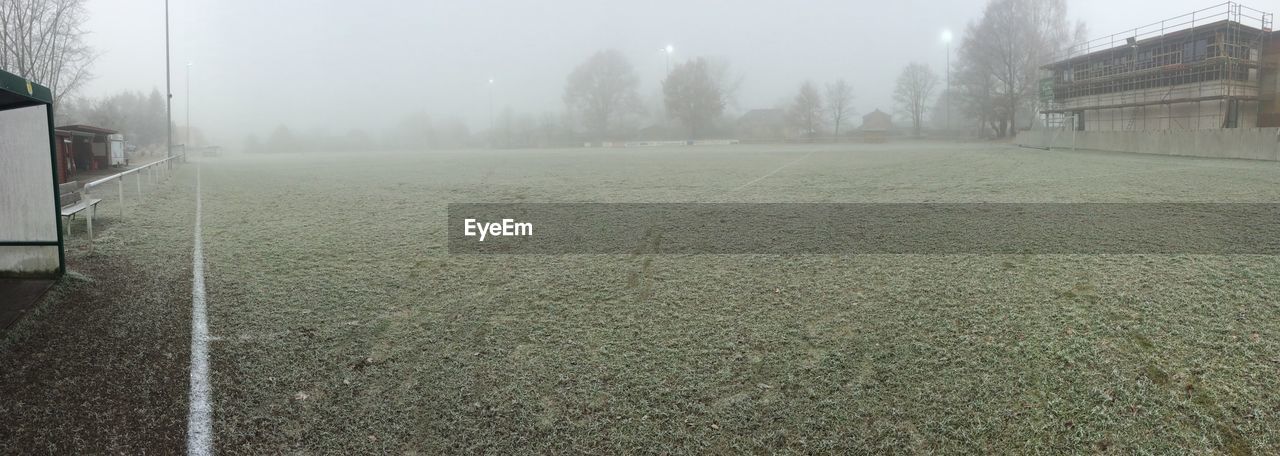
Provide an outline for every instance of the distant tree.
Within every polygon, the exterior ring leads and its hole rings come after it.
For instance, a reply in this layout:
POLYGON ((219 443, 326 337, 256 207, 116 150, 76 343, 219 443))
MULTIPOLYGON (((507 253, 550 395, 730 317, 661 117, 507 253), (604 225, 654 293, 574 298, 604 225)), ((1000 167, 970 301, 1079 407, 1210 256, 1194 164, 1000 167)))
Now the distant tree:
POLYGON ((897 79, 897 84, 894 94, 894 99, 899 105, 900 110, 912 121, 913 133, 917 137, 921 135, 921 127, 931 94, 938 82, 938 77, 927 65, 913 62, 907 65, 897 79))
POLYGON ((346 150, 364 150, 375 146, 373 139, 367 132, 361 129, 350 129, 340 141, 346 150))
MULTIPOLYGON (((125 140, 140 146, 150 146, 165 144, 165 108, 163 99, 158 90, 153 90, 151 95, 145 95, 141 92, 131 91, 124 91, 98 98, 88 98, 82 97, 72 98, 55 108, 55 121, 56 125, 85 124, 117 130, 125 136, 125 140)), ((180 137, 186 129, 175 129, 176 142, 183 142, 180 137)), ((193 128, 193 136, 199 130, 193 128)))
POLYGON ((1000 112, 1000 107, 1006 105, 999 100, 996 80, 989 65, 972 55, 977 50, 969 41, 976 39, 976 23, 970 23, 959 50, 959 55, 952 73, 953 111, 959 114, 956 124, 976 129, 978 137, 986 137, 988 132, 993 132, 998 136, 1003 136, 1007 130, 1008 118, 1000 112))
POLYGON ((248 134, 245 139, 243 148, 243 152, 248 153, 258 153, 263 152, 263 147, 261 142, 256 135, 252 134, 248 134))
POLYGON ((823 103, 820 95, 812 82, 806 81, 801 86, 798 93, 794 98, 789 108, 789 115, 793 123, 799 128, 801 133, 811 139, 820 131, 823 118, 823 103))
POLYGON ((150 144, 166 144, 167 136, 166 125, 168 121, 166 112, 167 108, 164 96, 159 92, 158 88, 153 88, 145 102, 145 107, 141 109, 142 115, 138 122, 138 135, 141 141, 150 144))
POLYGON ((834 129, 834 136, 839 136, 842 123, 852 112, 853 108, 852 102, 854 98, 852 87, 843 79, 839 79, 833 83, 826 84, 826 108, 828 117, 832 124, 834 129))
POLYGON ((500 148, 510 148, 515 146, 513 142, 515 114, 510 106, 506 106, 499 115, 493 132, 489 132, 492 136, 494 144, 500 148))
POLYGON ((194 125, 189 128, 184 125, 175 126, 174 132, 175 138, 174 142, 177 144, 187 144, 193 146, 208 144, 207 140, 203 132, 199 127, 194 125), (190 138, 187 137, 188 131, 190 132, 190 138))
POLYGON ((1084 41, 1088 29, 1079 21, 1073 27, 1068 25, 1066 0, 992 0, 986 7, 981 18, 968 26, 960 47, 957 84, 953 84, 959 98, 966 98, 966 107, 980 111, 965 114, 984 117, 998 136, 1012 135, 1017 128, 1018 112, 1033 111, 1038 103, 1039 68, 1068 47, 1072 41, 1084 41))
POLYGON ((612 127, 626 115, 641 111, 641 103, 636 91, 639 84, 639 79, 633 67, 621 52, 611 49, 597 52, 576 68, 568 77, 563 98, 567 106, 578 114, 594 139, 604 140, 609 134, 612 127))
POLYGON ((431 146, 434 148, 459 148, 469 145, 475 140, 465 122, 455 116, 436 120, 433 125, 433 133, 431 146))
POLYGON ((299 151, 301 148, 298 140, 287 126, 283 125, 279 125, 272 133, 268 139, 266 145, 266 151, 274 153, 293 152, 299 151))
POLYGON ((50 88, 53 92, 55 106, 59 106, 91 78, 90 67, 97 55, 85 42, 86 31, 82 27, 88 17, 84 6, 87 0, 0 0, 0 67, 50 88))
POLYGON ((549 112, 545 112, 538 117, 537 124, 536 143, 538 147, 549 147, 561 141, 562 131, 560 121, 556 114, 549 112))
POLYGON ((394 127, 388 138, 389 145, 396 149, 405 150, 424 150, 435 147, 438 140, 431 116, 427 112, 419 110, 405 115, 394 127))
POLYGON ((696 139, 701 131, 710 126, 715 119, 722 115, 736 86, 726 80, 726 66, 718 65, 703 57, 701 57, 676 65, 663 82, 664 105, 669 116, 680 121, 688 130, 690 139, 696 139))
POLYGON ((88 110, 81 113, 82 123, 122 131, 128 139, 138 143, 151 143, 154 138, 142 138, 137 130, 142 119, 146 117, 145 110, 145 99, 140 94, 126 91, 101 98, 88 101, 88 110))
POLYGON ((951 94, 944 88, 938 92, 930 109, 928 115, 929 119, 927 123, 931 128, 939 130, 945 130, 949 128, 948 123, 949 110, 954 110, 956 102, 953 89, 951 94))

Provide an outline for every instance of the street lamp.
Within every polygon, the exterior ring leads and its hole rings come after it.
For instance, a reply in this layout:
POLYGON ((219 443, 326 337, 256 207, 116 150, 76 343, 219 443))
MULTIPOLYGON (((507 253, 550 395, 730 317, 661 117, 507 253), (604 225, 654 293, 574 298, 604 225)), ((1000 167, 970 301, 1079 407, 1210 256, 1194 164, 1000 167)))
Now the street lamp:
POLYGON ((951 42, 953 38, 952 33, 949 29, 944 29, 941 35, 941 39, 946 45, 946 73, 945 77, 946 81, 945 101, 945 115, 946 129, 949 135, 951 126, 950 122, 951 106, 950 100, 951 98, 950 73, 950 52, 951 42))
POLYGON ((667 73, 670 74, 670 60, 672 55, 674 51, 674 45, 669 44, 662 49, 665 53, 666 57, 666 65, 667 73))

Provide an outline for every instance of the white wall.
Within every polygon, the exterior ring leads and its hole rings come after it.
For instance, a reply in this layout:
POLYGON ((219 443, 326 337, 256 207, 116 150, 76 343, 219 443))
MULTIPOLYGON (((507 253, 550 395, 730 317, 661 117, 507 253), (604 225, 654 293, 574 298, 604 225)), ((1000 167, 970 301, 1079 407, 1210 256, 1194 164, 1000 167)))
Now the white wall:
MULTIPOLYGON (((1139 107, 1093 110, 1085 112, 1085 131, 1142 131, 1165 130, 1193 130, 1220 129, 1227 113, 1226 100, 1219 100, 1139 107)), ((1254 101, 1240 101, 1238 126, 1244 128, 1255 127, 1257 123, 1258 102, 1254 101)))
MULTIPOLYGON (((46 106, 0 111, 0 241, 54 241, 58 239, 55 201, 46 106)), ((39 275, 56 273, 58 266, 58 248, 54 246, 0 246, 0 275, 39 275)))
POLYGON ((1239 158, 1276 161, 1280 159, 1280 128, 1236 128, 1209 130, 1113 131, 1074 131, 1059 129, 1046 129, 1020 132, 1015 140, 1016 144, 1033 147, 1075 148, 1093 150, 1220 158, 1239 158))

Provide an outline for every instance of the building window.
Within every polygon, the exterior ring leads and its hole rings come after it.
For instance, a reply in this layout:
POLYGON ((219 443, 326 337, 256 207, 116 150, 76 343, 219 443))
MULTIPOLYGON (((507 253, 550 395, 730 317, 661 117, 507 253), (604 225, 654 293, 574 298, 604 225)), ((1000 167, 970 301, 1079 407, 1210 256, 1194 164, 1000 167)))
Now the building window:
POLYGON ((1138 60, 1137 69, 1145 69, 1153 67, 1152 54, 1152 50, 1147 50, 1138 53, 1138 60))

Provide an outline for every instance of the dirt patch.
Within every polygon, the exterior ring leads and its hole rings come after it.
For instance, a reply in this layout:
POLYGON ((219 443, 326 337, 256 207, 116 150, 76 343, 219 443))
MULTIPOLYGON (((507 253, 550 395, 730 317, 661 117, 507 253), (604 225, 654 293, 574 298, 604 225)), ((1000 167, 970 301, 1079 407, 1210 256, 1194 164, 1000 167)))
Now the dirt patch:
POLYGON ((116 232, 102 233, 93 254, 89 252, 82 236, 74 236, 68 248, 68 274, 58 281, 37 306, 5 332, 0 343, 0 453, 61 453, 180 454, 185 447, 190 329, 190 257, 189 196, 180 192, 154 197, 131 212, 131 218, 114 224, 116 232))

